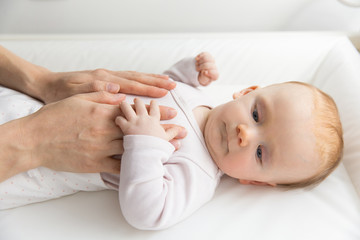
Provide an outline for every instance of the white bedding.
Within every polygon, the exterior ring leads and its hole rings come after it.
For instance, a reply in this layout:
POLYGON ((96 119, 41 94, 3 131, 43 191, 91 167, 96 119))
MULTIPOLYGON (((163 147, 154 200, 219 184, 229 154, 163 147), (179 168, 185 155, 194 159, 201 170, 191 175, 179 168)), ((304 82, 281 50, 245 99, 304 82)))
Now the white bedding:
POLYGON ((212 87, 204 89, 220 102, 230 98, 233 91, 242 87, 256 84, 261 85, 292 80, 309 82, 314 84, 333 96, 338 105, 343 123, 345 143, 344 162, 332 175, 316 188, 287 191, 265 187, 239 185, 235 180, 225 177, 222 181, 213 200, 189 218, 170 229, 156 232, 139 231, 127 224, 121 214, 116 192, 109 191, 86 193, 80 193, 60 199, 10 210, 0 211, 0 240, 44 239, 161 239, 341 239, 360 239, 360 106, 360 57, 346 37, 332 34, 274 34, 235 34, 189 35, 122 35, 102 37, 80 37, 66 36, 57 39, 53 37, 0 37, 0 44, 26 59, 55 71, 66 71, 104 67, 115 70, 133 70, 160 73, 182 57, 194 56, 201 51, 209 51, 215 56, 220 72, 220 78, 212 87))

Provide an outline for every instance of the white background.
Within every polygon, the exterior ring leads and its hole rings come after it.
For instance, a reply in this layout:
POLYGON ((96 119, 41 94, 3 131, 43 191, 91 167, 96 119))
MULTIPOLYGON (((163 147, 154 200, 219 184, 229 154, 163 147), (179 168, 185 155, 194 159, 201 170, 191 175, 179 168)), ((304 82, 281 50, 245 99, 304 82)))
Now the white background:
POLYGON ((0 34, 8 34, 29 33, 33 34, 54 33, 60 34, 69 33, 104 33, 191 32, 228 32, 251 31, 316 30, 330 30, 354 32, 360 32, 360 8, 353 8, 343 5, 337 0, 0 0, 0 34))

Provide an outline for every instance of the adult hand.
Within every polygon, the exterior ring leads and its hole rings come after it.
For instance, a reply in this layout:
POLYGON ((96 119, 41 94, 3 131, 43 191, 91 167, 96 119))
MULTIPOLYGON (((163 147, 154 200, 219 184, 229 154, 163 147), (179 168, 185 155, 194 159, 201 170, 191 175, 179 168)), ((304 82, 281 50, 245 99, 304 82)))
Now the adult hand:
POLYGON ((168 79, 168 76, 142 73, 130 71, 112 71, 104 69, 100 69, 87 71, 69 72, 63 72, 55 73, 45 68, 31 63, 9 51, 0 45, 0 85, 19 91, 36 98, 47 104, 53 102, 78 94, 101 91, 107 91, 111 93, 115 93, 119 92, 140 95, 144 95, 152 97, 160 97, 165 95, 168 90, 175 88, 176 83, 168 79))
MULTIPOLYGON (((118 105, 125 96, 116 94, 121 88, 121 92, 160 97, 166 94, 168 90, 174 88, 176 84, 168 80, 167 76, 129 72, 117 72, 101 69, 90 71, 54 73, 45 68, 33 64, 21 58, 4 48, 0 45, 0 84, 37 98, 48 104, 32 115, 0 125, 0 131, 2 135, 0 139, 0 182, 18 173, 41 166, 45 166, 60 171, 87 172, 118 172, 120 166, 119 161, 110 156, 122 154, 122 134, 120 128, 115 125, 115 117, 121 113, 118 105)), ((170 108, 160 107, 162 119, 171 119, 176 115, 176 111, 170 108)), ((179 134, 169 141, 176 147, 180 147, 176 139, 186 136, 186 132, 183 128, 178 127, 179 134)), ((170 126, 166 125, 165 129, 170 126)))
POLYGON ((121 131, 114 123, 115 118, 120 112, 117 105, 126 97, 122 94, 111 94, 103 91, 93 93, 76 95, 67 99, 46 105, 38 111, 20 120, 19 128, 22 134, 23 152, 23 156, 29 157, 24 162, 31 162, 34 167, 43 166, 59 171, 82 172, 117 172, 119 168, 119 164, 118 160, 112 159, 111 156, 122 153, 121 131))
POLYGON ((106 91, 112 93, 123 93, 141 95, 152 97, 161 97, 176 86, 175 82, 169 80, 168 76, 164 75, 142 73, 131 71, 112 71, 104 69, 99 69, 95 70, 70 72, 62 72, 58 73, 48 72, 43 74, 39 82, 43 82, 42 86, 41 93, 37 94, 40 99, 45 103, 49 103, 60 100, 73 95, 81 93, 85 93, 101 91, 106 91))
MULTIPOLYGON (((115 118, 121 114, 118 104, 126 97, 122 94, 111 94, 103 91, 93 93, 76 95, 62 101, 47 105, 39 111, 31 116, 30 121, 25 127, 29 128, 34 133, 30 136, 31 142, 37 142, 33 156, 41 160, 41 165, 57 170, 65 171, 86 172, 105 172, 118 173, 120 169, 120 165, 119 161, 111 157, 123 153, 122 131, 115 123, 115 118), (50 123, 47 125, 43 123, 50 123)), ((173 125, 170 140, 181 138, 185 136, 183 127, 173 125)), ((167 119, 172 118, 174 113, 163 107, 161 110, 162 119, 167 119)), ((165 125, 164 128, 169 128, 169 125, 165 125)))
MULTIPOLYGON (((2 138, 0 138, 0 182, 16 174, 36 167, 43 166, 59 171, 82 172, 103 172, 118 173, 120 168, 120 161, 111 157, 123 153, 122 140, 123 135, 120 129, 115 123, 115 118, 121 113, 118 104, 126 97, 122 94, 113 94, 103 91, 76 95, 57 102, 46 105, 38 111, 28 116, 0 125, 0 129, 2 133, 2 138)), ((178 127, 176 131, 179 133, 177 137, 182 137, 184 128, 178 127)), ((167 118, 169 113, 168 108, 163 108, 162 114, 167 118)))

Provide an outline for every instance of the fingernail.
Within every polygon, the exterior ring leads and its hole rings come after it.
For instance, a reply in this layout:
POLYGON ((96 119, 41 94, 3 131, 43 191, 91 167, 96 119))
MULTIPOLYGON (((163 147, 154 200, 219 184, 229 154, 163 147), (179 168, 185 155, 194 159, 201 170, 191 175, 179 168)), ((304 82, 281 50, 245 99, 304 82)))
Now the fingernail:
POLYGON ((168 109, 167 113, 169 118, 172 118, 176 116, 177 115, 177 111, 174 109, 170 109, 172 108, 168 109))
POLYGON ((175 150, 179 149, 181 145, 179 141, 174 139, 169 142, 175 147, 175 150))
POLYGON ((176 87, 176 82, 172 81, 169 80, 170 84, 169 82, 169 86, 172 90, 173 89, 176 87))
POLYGON ((125 99, 126 97, 126 95, 121 93, 117 93, 116 95, 115 93, 115 98, 118 99, 125 99))
POLYGON ((187 130, 185 128, 181 128, 183 129, 178 133, 177 137, 181 137, 181 138, 186 136, 187 134, 187 130))
POLYGON ((111 83, 107 83, 106 87, 106 91, 113 93, 117 93, 118 92, 120 88, 118 84, 111 83))

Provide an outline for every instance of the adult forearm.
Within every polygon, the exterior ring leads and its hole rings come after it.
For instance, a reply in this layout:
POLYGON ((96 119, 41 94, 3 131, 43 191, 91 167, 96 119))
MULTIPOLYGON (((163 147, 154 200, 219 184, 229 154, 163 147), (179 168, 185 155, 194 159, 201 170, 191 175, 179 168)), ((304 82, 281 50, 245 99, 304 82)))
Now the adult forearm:
POLYGON ((0 85, 22 92, 26 94, 34 97, 40 99, 43 86, 42 81, 47 73, 51 72, 45 68, 35 65, 17 56, 8 50, 1 46, 0 47, 0 85))
POLYGON ((1 138, 0 139, 0 182, 1 182, 21 172, 29 170, 33 168, 38 167, 37 163, 31 160, 27 145, 26 144, 29 139, 23 131, 21 126, 23 119, 19 119, 0 125, 1 138))

